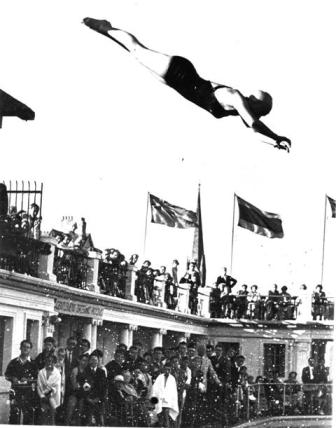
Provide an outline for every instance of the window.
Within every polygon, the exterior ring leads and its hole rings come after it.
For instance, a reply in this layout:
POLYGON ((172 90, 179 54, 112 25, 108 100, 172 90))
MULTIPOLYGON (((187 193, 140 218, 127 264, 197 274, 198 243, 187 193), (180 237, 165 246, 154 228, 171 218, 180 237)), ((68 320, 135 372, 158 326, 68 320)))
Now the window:
POLYGON ((332 341, 330 340, 326 340, 314 339, 313 341, 312 339, 311 353, 311 357, 315 359, 317 363, 321 363, 321 361, 325 361, 326 363, 330 364, 331 360, 330 350, 330 346, 332 346, 332 341))
POLYGON ((285 356, 286 346, 283 344, 264 344, 264 376, 271 370, 274 376, 281 377, 285 377, 285 356))
POLYGON ((32 349, 31 353, 31 357, 34 358, 37 356, 38 352, 38 348, 39 330, 39 320, 27 319, 26 330, 26 339, 31 341, 33 346, 32 349))
POLYGON ((0 376, 3 375, 9 362, 11 358, 12 342, 12 338, 13 318, 9 317, 0 316, 0 376))
POLYGON ((236 342, 217 342, 222 346, 223 352, 223 354, 226 355, 230 349, 232 349, 234 350, 236 355, 240 354, 239 353, 240 348, 240 344, 236 342))

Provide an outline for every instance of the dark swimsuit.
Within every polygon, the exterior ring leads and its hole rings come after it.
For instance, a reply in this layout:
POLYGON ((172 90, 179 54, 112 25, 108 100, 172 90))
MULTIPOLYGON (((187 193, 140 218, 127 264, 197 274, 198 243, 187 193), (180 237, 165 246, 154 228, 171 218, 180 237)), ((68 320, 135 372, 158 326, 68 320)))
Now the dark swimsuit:
POLYGON ((205 80, 198 75, 195 68, 191 62, 185 58, 178 56, 172 56, 168 69, 164 77, 166 84, 177 91, 185 98, 212 114, 216 118, 221 118, 227 116, 239 114, 235 110, 229 111, 224 109, 215 97, 214 92, 218 89, 226 86, 222 85, 213 88, 210 81, 205 80))

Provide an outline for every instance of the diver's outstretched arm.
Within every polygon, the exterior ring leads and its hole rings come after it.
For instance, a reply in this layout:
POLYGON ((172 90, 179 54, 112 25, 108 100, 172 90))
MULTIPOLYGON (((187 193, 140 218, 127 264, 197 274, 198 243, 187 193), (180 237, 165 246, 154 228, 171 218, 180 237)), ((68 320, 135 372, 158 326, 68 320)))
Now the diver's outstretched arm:
POLYGON ((230 96, 226 95, 228 103, 236 110, 246 126, 250 128, 255 132, 262 135, 267 137, 273 140, 279 148, 284 148, 289 151, 291 145, 291 141, 287 137, 281 136, 275 133, 268 127, 257 117, 253 113, 250 108, 246 99, 238 90, 233 89, 229 91, 229 95, 230 96))

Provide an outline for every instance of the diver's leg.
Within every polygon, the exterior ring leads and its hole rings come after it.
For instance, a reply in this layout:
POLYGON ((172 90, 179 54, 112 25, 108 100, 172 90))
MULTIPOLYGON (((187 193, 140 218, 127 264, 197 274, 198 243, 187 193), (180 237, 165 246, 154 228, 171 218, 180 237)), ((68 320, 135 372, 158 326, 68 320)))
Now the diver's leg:
POLYGON ((164 77, 169 67, 171 59, 171 56, 149 49, 142 44, 134 35, 123 30, 113 28, 109 22, 104 20, 98 20, 90 18, 85 18, 83 23, 90 28, 108 37, 125 49, 141 64, 148 69, 165 84, 164 77))

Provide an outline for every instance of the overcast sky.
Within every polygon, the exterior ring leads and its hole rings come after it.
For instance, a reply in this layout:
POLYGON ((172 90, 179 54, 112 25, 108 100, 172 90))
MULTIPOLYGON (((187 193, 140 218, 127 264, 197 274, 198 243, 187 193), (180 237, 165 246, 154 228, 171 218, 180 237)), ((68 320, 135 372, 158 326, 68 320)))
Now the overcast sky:
MULTIPOLYGON (((232 273, 240 282, 257 283, 265 290, 274 282, 295 289, 304 281, 310 289, 320 281, 325 193, 336 199, 334 132, 335 68, 334 53, 335 27, 332 1, 266 1, 145 0, 75 1, 11 0, 1 2, 0 25, 1 51, 1 88, 30 106, 37 113, 35 122, 24 122, 15 118, 4 118, 0 136, 3 180, 42 180, 45 187, 43 203, 43 230, 55 227, 63 215, 85 216, 96 247, 117 247, 128 256, 134 251, 158 264, 169 264, 173 257, 179 258, 182 265, 191 252, 193 230, 177 230, 149 223, 147 230, 146 253, 143 255, 147 192, 188 209, 196 209, 197 185, 201 183, 203 225, 209 284, 213 282, 223 266, 230 266, 234 192, 261 209, 281 214, 285 235, 283 239, 270 240, 235 226, 232 273), (292 139, 293 149, 289 155, 261 142, 236 118, 217 120, 157 81, 118 46, 80 23, 85 16, 110 19, 114 26, 131 31, 147 46, 166 53, 184 56, 192 60, 201 76, 239 89, 247 94, 250 89, 264 89, 272 94, 275 106, 264 122, 275 131, 292 139)), ((336 270, 333 255, 336 249, 336 219, 327 218, 325 264, 325 286, 332 291, 336 270)))

